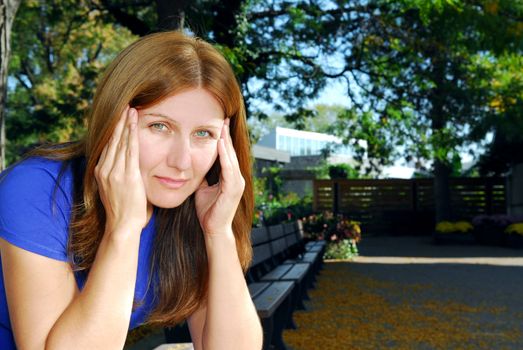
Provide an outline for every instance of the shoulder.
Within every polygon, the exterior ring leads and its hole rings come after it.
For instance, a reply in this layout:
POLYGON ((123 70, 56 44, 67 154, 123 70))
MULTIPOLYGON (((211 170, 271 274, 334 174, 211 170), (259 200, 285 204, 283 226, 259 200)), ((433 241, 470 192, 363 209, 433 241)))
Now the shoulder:
POLYGON ((55 187, 57 186, 66 192, 71 183, 71 171, 70 166, 68 166, 61 161, 46 159, 39 157, 34 157, 22 161, 5 170, 0 176, 0 200, 23 196, 25 194, 32 196, 52 193, 55 187), (61 172, 63 167, 63 174, 61 172))
POLYGON ((32 157, 27 159, 26 159, 19 162, 10 167, 3 172, 0 178, 0 184, 6 181, 10 183, 20 179, 25 180, 31 179, 37 181, 43 181, 51 179, 56 180, 64 163, 65 162, 38 157, 32 157))
POLYGON ((72 174, 70 166, 66 165, 61 173, 64 162, 40 158, 29 158, 6 170, 0 177, 0 236, 18 247, 61 260, 65 260, 65 255, 72 202, 72 174))

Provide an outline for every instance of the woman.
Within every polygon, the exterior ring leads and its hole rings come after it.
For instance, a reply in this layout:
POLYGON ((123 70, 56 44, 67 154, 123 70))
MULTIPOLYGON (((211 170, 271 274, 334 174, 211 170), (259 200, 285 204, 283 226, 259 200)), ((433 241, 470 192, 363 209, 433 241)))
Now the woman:
POLYGON ((243 276, 252 256, 249 239, 253 206, 249 144, 242 96, 230 66, 211 45, 177 32, 165 32, 144 37, 123 51, 108 68, 95 95, 88 117, 88 133, 81 142, 42 148, 4 173, 0 186, 0 247, 3 276, 0 286, 0 349, 40 349, 122 349, 129 329, 141 324, 172 325, 187 319, 195 349, 260 349, 262 341, 262 330, 243 276))

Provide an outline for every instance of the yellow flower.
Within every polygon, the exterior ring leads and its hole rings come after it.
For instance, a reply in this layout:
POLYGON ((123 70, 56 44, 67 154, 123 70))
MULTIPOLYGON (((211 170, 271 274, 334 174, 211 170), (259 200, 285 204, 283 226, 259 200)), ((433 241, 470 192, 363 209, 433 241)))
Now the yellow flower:
POLYGON ((515 223, 510 225, 506 228, 505 232, 509 234, 516 234, 523 235, 523 223, 515 223))
POLYGON ((472 224, 466 221, 451 222, 447 221, 442 221, 437 224, 435 228, 437 232, 442 233, 453 233, 457 232, 466 233, 472 230, 473 228, 472 224))

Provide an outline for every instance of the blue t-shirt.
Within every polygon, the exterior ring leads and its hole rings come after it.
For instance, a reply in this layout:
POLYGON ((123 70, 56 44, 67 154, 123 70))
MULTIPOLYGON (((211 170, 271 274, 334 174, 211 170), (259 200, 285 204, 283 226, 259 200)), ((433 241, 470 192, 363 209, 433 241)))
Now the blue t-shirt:
MULTIPOLYGON (((30 158, 14 166, 0 181, 0 236, 11 244, 31 252, 54 259, 67 262, 67 246, 73 191, 73 178, 71 164, 67 167, 55 189, 62 162, 38 158, 30 158)), ((147 288, 149 273, 149 261, 152 250, 155 231, 154 214, 141 234, 137 278, 135 289, 135 300, 143 300, 143 304, 132 313, 130 325, 130 329, 134 328, 143 323, 153 308, 153 287, 147 288)), ((5 291, 3 273, 0 273, 0 349, 6 350, 16 349, 11 328, 5 291)), ((75 272, 75 277, 78 287, 82 290, 86 279, 85 274, 75 272)))

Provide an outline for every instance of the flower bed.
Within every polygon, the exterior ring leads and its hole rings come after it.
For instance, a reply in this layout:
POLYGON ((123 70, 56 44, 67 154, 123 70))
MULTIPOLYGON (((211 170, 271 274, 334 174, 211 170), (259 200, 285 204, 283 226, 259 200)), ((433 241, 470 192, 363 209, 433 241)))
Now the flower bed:
POLYGON ((507 215, 480 215, 473 218, 472 223, 474 227, 473 233, 477 242, 484 245, 496 245, 500 246, 507 245, 507 235, 505 231, 509 225, 510 225, 514 222, 513 218, 507 215))
POLYGON ((506 235, 506 240, 507 244, 511 247, 518 248, 523 248, 523 223, 515 223, 508 226, 505 231, 506 235))
POLYGON ((470 244, 476 242, 472 233, 474 228, 470 222, 464 221, 451 222, 449 221, 444 221, 437 224, 434 233, 434 239, 435 243, 440 244, 457 243, 461 243, 470 244))
POLYGON ((311 215, 302 219, 304 231, 307 239, 312 240, 327 240, 327 245, 324 259, 350 259, 358 255, 358 249, 357 244, 361 239, 361 232, 360 223, 349 219, 343 215, 335 215, 331 212, 326 212, 311 215))

